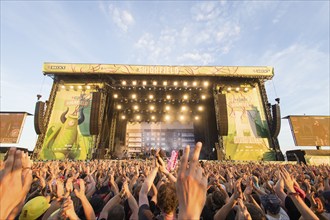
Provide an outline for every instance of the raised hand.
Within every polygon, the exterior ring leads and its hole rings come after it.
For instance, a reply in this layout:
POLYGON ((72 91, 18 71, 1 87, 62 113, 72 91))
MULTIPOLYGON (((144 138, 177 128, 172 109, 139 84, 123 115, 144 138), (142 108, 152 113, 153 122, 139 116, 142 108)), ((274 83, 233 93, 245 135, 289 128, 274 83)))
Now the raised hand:
POLYGON ((179 205, 179 219, 199 219, 206 200, 207 184, 207 178, 203 174, 203 169, 199 165, 198 160, 202 144, 201 142, 198 142, 195 147, 194 151, 188 166, 188 158, 190 150, 190 146, 187 146, 184 151, 183 157, 181 159, 181 163, 178 172, 178 176, 176 185, 176 189, 178 197, 179 205))
POLYGON ((9 214, 26 196, 30 188, 32 181, 32 177, 31 162, 29 162, 29 157, 23 156, 23 152, 14 148, 11 148, 8 153, 8 157, 4 164, 4 168, 0 174, 0 192, 1 190, 0 199, 0 219, 6 219, 9 214), (23 167, 23 164, 28 166, 30 167, 23 167))

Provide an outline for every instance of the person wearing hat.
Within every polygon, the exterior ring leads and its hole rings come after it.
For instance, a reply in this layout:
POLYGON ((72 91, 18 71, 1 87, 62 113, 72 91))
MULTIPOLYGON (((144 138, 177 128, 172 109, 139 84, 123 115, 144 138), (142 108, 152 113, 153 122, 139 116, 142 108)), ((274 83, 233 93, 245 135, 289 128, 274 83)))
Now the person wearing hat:
POLYGON ((267 219, 270 220, 290 220, 290 219, 288 215, 285 211, 285 210, 281 208, 281 201, 276 195, 272 194, 267 194, 269 195, 263 195, 260 197, 261 203, 265 211, 267 219))
POLYGON ((29 201, 24 205, 20 215, 19 218, 19 220, 33 220, 38 219, 43 216, 43 215, 47 210, 50 206, 49 201, 49 199, 43 196, 37 196, 29 201))

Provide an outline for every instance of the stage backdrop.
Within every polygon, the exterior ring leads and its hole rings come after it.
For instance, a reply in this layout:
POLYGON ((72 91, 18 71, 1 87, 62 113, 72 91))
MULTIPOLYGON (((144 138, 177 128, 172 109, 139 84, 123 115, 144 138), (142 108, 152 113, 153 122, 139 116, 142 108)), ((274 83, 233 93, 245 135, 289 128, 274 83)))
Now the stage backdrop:
POLYGON ((275 160, 273 153, 271 153, 269 146, 268 138, 270 138, 269 129, 261 99, 259 89, 256 84, 256 87, 247 91, 240 89, 240 91, 231 91, 226 93, 228 121, 228 135, 223 137, 226 156, 227 159, 238 160, 275 160))
POLYGON ((94 145, 95 137, 90 134, 90 116, 93 90, 89 89, 86 89, 86 86, 76 85, 62 85, 57 93, 50 119, 43 144, 41 152, 39 155, 39 159, 72 159, 83 160, 92 158, 91 152, 94 145))

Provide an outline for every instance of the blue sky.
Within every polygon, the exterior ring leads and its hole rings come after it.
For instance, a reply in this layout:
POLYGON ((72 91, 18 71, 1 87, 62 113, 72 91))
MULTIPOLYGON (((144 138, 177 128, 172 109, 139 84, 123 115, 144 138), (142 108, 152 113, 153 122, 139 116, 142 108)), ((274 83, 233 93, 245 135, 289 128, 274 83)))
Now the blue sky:
MULTIPOLYGON (((42 94, 42 100, 48 99, 53 79, 42 74, 42 63, 48 62, 129 64, 248 66, 273 66, 275 70, 275 77, 266 83, 269 101, 273 103, 276 97, 281 97, 281 115, 330 115, 329 42, 329 1, 171 1, 1 1, 1 111, 25 111, 33 113, 37 94, 42 94)), ((18 146, 33 149, 37 138, 33 125, 33 117, 28 117, 18 146)), ((282 151, 298 148, 294 144, 288 121, 283 119, 279 140, 282 151)))

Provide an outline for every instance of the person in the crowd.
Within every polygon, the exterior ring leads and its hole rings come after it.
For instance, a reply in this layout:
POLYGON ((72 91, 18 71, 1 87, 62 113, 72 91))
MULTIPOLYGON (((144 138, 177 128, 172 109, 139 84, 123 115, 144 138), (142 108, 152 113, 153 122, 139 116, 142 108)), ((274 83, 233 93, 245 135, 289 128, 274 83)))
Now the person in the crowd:
POLYGON ((152 157, 145 160, 134 159, 126 160, 56 161, 31 161, 26 153, 12 147, 8 152, 4 161, 0 165, 0 219, 38 219, 42 220, 51 219, 118 219, 123 220, 134 219, 182 219, 225 220, 244 219, 291 220, 330 219, 330 167, 328 163, 320 166, 289 163, 247 162, 223 161, 199 161, 199 155, 202 145, 199 141, 191 153, 188 145, 184 150, 182 157, 174 167, 168 166, 166 158, 163 158, 157 149, 152 157))

